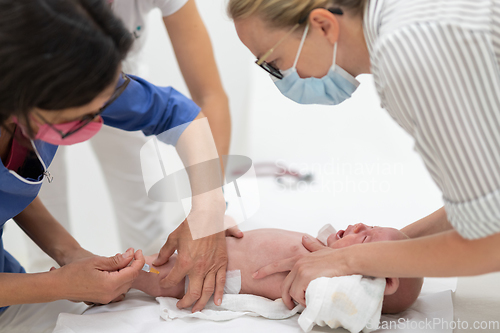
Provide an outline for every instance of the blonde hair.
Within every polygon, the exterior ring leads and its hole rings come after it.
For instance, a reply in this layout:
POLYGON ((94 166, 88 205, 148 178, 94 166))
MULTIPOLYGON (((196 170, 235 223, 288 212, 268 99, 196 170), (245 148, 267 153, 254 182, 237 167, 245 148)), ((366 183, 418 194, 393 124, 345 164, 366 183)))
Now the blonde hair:
POLYGON ((268 22, 273 26, 279 28, 289 27, 298 23, 304 23, 307 17, 311 11, 317 8, 338 7, 351 13, 357 15, 362 15, 366 4, 368 0, 229 0, 227 10, 229 17, 235 20, 247 18, 254 15, 257 15, 266 22, 268 22))

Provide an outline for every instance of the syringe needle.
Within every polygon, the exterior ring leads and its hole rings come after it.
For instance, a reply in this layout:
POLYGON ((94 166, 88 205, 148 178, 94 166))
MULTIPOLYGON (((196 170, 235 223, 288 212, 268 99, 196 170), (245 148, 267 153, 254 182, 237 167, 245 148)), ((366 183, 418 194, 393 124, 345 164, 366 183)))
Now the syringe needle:
POLYGON ((151 265, 145 264, 144 265, 142 268, 143 271, 157 274, 161 273, 159 271, 151 267, 149 266, 151 265))

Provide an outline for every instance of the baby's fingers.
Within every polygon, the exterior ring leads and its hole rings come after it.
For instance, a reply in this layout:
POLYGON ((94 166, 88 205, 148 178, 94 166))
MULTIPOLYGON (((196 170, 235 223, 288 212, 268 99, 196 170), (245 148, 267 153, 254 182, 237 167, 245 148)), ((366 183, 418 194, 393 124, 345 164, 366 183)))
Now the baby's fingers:
POLYGON ((251 276, 255 279, 260 279, 265 277, 276 273, 283 272, 291 271, 296 262, 303 256, 301 255, 293 257, 274 262, 268 265, 261 268, 251 276))
POLYGON ((291 271, 287 276, 283 282, 281 286, 282 296, 282 300, 289 310, 293 309, 295 306, 291 295, 290 294, 290 290, 295 279, 296 275, 295 271, 291 271))
POLYGON ((311 252, 313 252, 327 248, 322 244, 316 238, 312 238, 308 236, 303 236, 302 240, 302 244, 303 244, 305 248, 311 252))
POLYGON ((234 226, 227 229, 226 229, 225 233, 226 237, 230 237, 241 238, 243 237, 243 232, 237 227, 239 226, 234 226))

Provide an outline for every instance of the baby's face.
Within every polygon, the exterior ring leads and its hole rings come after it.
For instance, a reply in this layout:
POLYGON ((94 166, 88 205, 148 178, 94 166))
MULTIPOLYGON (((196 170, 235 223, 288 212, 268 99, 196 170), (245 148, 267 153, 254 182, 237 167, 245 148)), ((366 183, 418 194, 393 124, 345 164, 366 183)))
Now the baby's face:
POLYGON ((363 243, 384 241, 403 240, 408 238, 405 234, 398 230, 393 228, 381 227, 374 227, 359 223, 360 224, 350 225, 344 230, 340 230, 335 234, 330 235, 327 241, 329 247, 336 249, 363 243))
MULTIPOLYGON (((327 240, 328 246, 332 248, 337 249, 357 244, 372 242, 402 240, 409 239, 405 234, 398 230, 393 228, 375 227, 368 226, 362 223, 348 226, 345 230, 341 230, 336 233, 329 236, 327 240)), ((398 313, 405 310, 413 304, 419 295, 423 282, 423 278, 386 278, 386 288, 384 294, 382 313, 398 313)))

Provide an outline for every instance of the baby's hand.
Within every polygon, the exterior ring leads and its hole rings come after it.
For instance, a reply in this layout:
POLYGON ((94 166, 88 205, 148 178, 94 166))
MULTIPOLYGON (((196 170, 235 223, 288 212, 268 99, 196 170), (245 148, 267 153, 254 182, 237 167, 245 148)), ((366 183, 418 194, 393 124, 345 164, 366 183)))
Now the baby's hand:
POLYGON ((313 252, 321 250, 327 248, 320 240, 311 236, 303 236, 302 239, 302 243, 303 245, 308 251, 313 252))
POLYGON ((235 220, 230 216, 225 214, 224 219, 224 225, 227 229, 225 231, 225 236, 228 237, 242 238, 243 236, 243 232, 239 229, 235 220))
POLYGON ((239 226, 234 226, 225 230, 225 236, 228 237, 242 238, 243 236, 243 232, 237 227, 239 226))

